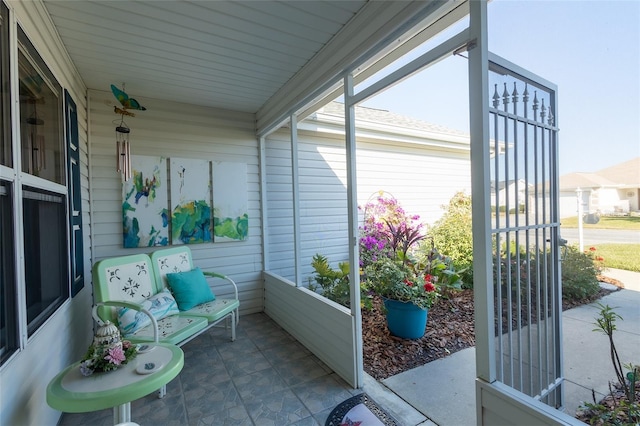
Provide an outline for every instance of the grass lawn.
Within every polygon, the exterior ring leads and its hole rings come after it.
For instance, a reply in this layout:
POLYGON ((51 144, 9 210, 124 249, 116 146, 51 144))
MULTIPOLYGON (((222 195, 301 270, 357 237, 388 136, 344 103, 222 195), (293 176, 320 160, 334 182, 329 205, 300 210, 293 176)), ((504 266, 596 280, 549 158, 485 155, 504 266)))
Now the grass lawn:
MULTIPOLYGON (((640 230, 640 216, 629 216, 625 217, 601 217, 599 222, 596 224, 583 224, 584 228, 613 229, 619 229, 640 230)), ((570 217, 561 219, 562 227, 569 228, 578 228, 578 218, 577 217, 570 217)))
MULTIPOLYGON (((620 244, 608 243, 595 245, 596 249, 595 255, 604 257, 604 263, 606 269, 607 267, 627 270, 631 271, 640 272, 640 244, 620 244)), ((606 275, 606 271, 602 274, 606 275)))

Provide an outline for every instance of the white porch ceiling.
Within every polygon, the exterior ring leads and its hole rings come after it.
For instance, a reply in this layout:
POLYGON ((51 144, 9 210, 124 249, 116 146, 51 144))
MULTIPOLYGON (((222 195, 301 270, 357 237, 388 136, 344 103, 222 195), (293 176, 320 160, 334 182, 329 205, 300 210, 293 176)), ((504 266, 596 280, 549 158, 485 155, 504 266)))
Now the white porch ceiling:
POLYGON ((88 88, 108 91, 111 83, 119 87, 126 82, 126 92, 139 99, 146 97, 254 113, 311 60, 366 4, 367 0, 330 1, 73 1, 43 0, 71 57, 88 88))
POLYGON ((150 98, 251 113, 256 114, 256 131, 262 134, 286 120, 289 115, 303 107, 310 96, 319 101, 331 91, 326 85, 342 75, 345 70, 353 71, 361 77, 380 68, 465 15, 468 9, 468 0, 404 0, 390 1, 348 0, 260 0, 254 1, 232 0, 41 0, 87 88, 108 91, 112 83, 119 87, 126 83, 125 92, 141 101, 150 98))

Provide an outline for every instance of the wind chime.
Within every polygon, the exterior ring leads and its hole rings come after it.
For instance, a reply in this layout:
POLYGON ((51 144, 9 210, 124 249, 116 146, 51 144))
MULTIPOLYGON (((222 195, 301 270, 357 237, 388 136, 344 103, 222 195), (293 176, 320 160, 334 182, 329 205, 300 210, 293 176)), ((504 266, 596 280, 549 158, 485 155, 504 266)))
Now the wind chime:
MULTIPOLYGON (((124 121, 124 116, 136 117, 129 109, 142 110, 146 110, 146 108, 140 105, 138 101, 128 96, 124 91, 124 83, 122 91, 112 84, 111 89, 114 95, 123 107, 114 106, 114 112, 120 115, 120 123, 115 127, 116 135, 117 170, 123 177, 124 181, 128 181, 132 176, 131 160, 130 143, 129 139, 130 129, 124 121)), ((118 121, 115 119, 114 123, 118 121)))

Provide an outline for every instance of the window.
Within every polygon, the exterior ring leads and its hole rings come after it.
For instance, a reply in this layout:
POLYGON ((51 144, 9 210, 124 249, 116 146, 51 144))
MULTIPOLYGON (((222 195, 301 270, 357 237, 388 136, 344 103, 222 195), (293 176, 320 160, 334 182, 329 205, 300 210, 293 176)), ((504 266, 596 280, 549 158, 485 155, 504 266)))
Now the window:
POLYGON ((66 198, 58 194, 40 190, 30 187, 25 187, 22 192, 23 196, 25 255, 25 273, 27 316, 29 336, 34 332, 55 309, 61 305, 68 295, 67 267, 66 222, 66 198))
POLYGON ((83 287, 83 264, 78 131, 76 106, 69 95, 64 96, 63 90, 22 29, 18 26, 15 31, 9 31, 10 10, 0 1, 0 134, 2 141, 0 156, 0 362, 4 362, 21 347, 69 297, 73 286, 74 294, 83 287), (10 39, 10 34, 17 34, 17 39, 10 39), (17 93, 10 91, 11 87, 17 87, 17 93), (13 69, 17 69, 17 75, 9 73, 13 69))
POLYGON ((63 146, 61 112, 62 114, 62 89, 35 50, 22 30, 19 30, 19 86, 22 171, 62 185, 66 182, 63 146))
POLYGON ((0 234, 0 259, 1 263, 0 274, 0 297, 2 301, 0 313, 0 364, 17 349, 17 320, 14 301, 16 300, 14 266, 13 209, 13 204, 11 186, 8 182, 0 181, 0 226, 2 231, 0 234))
POLYGON ((21 172, 42 178, 38 186, 22 186, 22 193, 24 257, 24 278, 28 336, 32 335, 37 329, 63 302, 69 295, 67 232, 67 189, 50 183, 66 184, 66 171, 62 132, 62 89, 44 63, 23 31, 18 29, 18 67, 20 111, 20 134, 21 172))

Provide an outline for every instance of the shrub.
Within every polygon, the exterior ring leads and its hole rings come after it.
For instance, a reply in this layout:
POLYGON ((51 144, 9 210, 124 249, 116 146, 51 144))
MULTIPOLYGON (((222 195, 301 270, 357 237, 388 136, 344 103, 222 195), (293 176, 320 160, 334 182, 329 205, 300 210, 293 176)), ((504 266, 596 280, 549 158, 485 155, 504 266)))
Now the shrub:
POLYGON ((314 277, 316 284, 310 282, 308 286, 311 291, 316 291, 320 290, 320 294, 325 297, 349 308, 350 302, 349 273, 349 266, 348 262, 339 263, 337 270, 332 269, 329 264, 328 259, 320 254, 315 254, 311 264, 315 271, 314 277))
POLYGON ((598 272, 590 256, 584 253, 580 252, 578 248, 574 246, 568 246, 562 264, 562 274, 563 298, 570 300, 578 300, 593 296, 599 291, 599 285, 597 277, 598 272))
POLYGON ((432 239, 435 246, 441 254, 450 257, 455 268, 461 272, 461 278, 463 282, 463 287, 468 288, 473 288, 473 250, 472 227, 471 204, 471 196, 467 195, 463 192, 458 192, 451 199, 448 205, 443 207, 445 211, 444 215, 430 228, 428 234, 432 239))

